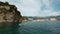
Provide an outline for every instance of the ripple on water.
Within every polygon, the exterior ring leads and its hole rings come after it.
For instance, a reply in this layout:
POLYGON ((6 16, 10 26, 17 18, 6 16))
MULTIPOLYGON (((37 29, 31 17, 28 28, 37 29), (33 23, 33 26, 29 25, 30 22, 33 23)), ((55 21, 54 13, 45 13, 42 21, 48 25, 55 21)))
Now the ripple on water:
POLYGON ((28 34, 26 33, 33 34, 60 34, 60 21, 49 21, 39 22, 35 22, 31 21, 33 22, 26 22, 22 28, 21 26, 21 34, 23 31, 23 34, 25 33, 28 34))

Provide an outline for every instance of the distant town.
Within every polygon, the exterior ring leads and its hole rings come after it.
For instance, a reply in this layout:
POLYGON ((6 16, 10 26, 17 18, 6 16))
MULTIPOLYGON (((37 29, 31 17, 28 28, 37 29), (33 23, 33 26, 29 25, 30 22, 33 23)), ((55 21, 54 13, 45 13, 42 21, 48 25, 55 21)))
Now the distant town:
POLYGON ((28 16, 30 17, 24 16, 23 15, 22 21, 53 21, 60 20, 60 16, 55 16, 43 17, 34 17, 28 16))

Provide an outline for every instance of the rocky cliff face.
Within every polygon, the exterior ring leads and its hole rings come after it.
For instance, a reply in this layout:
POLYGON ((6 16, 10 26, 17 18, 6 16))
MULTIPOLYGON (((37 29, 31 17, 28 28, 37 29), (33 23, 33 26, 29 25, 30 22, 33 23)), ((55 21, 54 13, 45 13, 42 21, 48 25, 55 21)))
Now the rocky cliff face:
POLYGON ((11 25, 20 23, 21 21, 22 16, 21 15, 19 11, 18 11, 16 6, 15 5, 11 5, 7 2, 3 3, 5 2, 0 2, 0 26, 7 25, 11 25))

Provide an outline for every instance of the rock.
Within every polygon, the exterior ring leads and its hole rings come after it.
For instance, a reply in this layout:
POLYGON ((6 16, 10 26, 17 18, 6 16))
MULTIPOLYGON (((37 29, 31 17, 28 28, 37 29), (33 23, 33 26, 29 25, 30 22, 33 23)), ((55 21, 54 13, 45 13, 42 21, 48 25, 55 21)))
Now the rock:
POLYGON ((11 5, 7 2, 0 2, 0 23, 1 25, 0 26, 7 26, 18 25, 20 23, 21 23, 22 20, 21 19, 22 17, 19 11, 18 11, 16 6, 15 5, 11 5))

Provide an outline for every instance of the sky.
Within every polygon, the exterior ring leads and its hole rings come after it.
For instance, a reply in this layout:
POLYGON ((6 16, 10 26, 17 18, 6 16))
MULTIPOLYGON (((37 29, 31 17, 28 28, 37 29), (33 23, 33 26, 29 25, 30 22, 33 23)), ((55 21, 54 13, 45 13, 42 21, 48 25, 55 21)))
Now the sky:
POLYGON ((16 6, 21 13, 22 16, 37 16, 41 17, 50 16, 56 16, 60 15, 60 0, 0 0, 1 1, 5 2, 9 2, 11 4, 16 5, 16 6))

